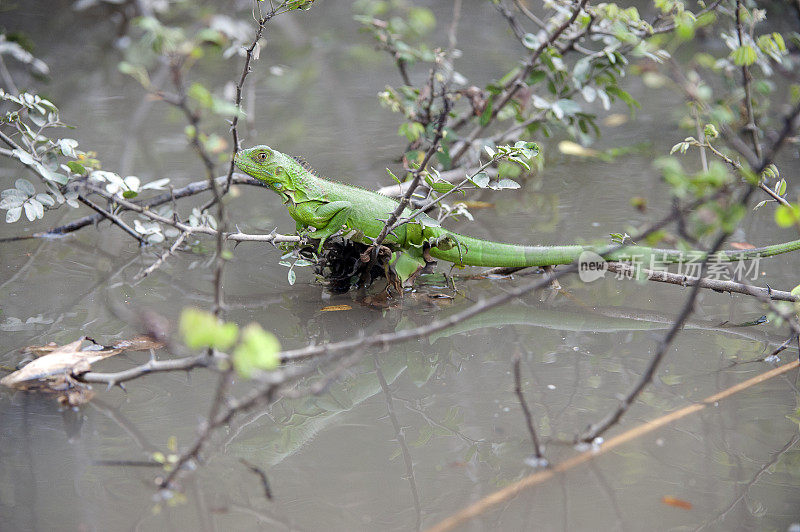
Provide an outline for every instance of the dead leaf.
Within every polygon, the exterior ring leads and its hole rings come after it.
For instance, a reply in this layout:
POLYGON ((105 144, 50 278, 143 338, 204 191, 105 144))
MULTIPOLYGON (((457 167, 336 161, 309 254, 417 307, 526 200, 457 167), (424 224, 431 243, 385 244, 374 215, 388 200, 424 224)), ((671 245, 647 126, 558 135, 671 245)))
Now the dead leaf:
POLYGON ((731 242, 730 245, 733 248, 739 250, 754 249, 757 247, 753 245, 746 242, 731 242))
POLYGON ((95 394, 93 390, 87 386, 76 386, 64 391, 57 397, 57 401, 63 406, 76 407, 88 403, 93 398, 95 394))
POLYGON ((691 510, 693 506, 690 502, 683 500, 670 496, 664 496, 661 502, 674 507, 683 509, 687 510, 691 510))
POLYGON ((598 151, 590 148, 586 148, 574 142, 565 140, 558 143, 558 148, 560 152, 566 155, 571 155, 581 157, 595 157, 599 155, 598 151))
POLYGON ((71 376, 86 372, 90 369, 90 365, 95 362, 122 352, 122 349, 107 348, 99 350, 92 350, 82 351, 81 347, 85 338, 80 339, 60 347, 32 361, 19 370, 1 379, 0 384, 10 387, 22 389, 27 388, 30 383, 41 380, 66 375, 71 376))
POLYGON ((33 345, 24 347, 21 351, 24 353, 30 353, 36 357, 40 357, 44 355, 52 352, 59 347, 57 343, 53 342, 50 342, 42 346, 37 346, 33 345))
POLYGON ((620 113, 613 113, 604 118, 602 122, 604 126, 611 127, 616 127, 620 126, 624 124, 628 121, 628 115, 620 113))
POLYGON ((431 293, 426 295, 431 299, 443 299, 450 300, 454 299, 454 296, 450 295, 451 294, 439 293, 431 293))
POLYGON ((52 341, 42 346, 27 346, 22 350, 38 357, 20 369, 0 379, 0 384, 13 388, 49 392, 65 392, 58 400, 70 405, 82 404, 92 397, 86 393, 72 393, 68 390, 86 387, 78 386, 71 378, 89 371, 92 363, 118 354, 126 350, 139 351, 162 348, 165 344, 145 335, 141 335, 120 341, 109 347, 94 343, 84 346, 85 337, 61 346, 52 341))
POLYGON ((324 307, 320 310, 324 312, 339 311, 351 310, 353 308, 349 305, 345 304, 340 304, 342 305, 333 305, 324 307))
POLYGON ((128 339, 122 340, 113 345, 112 348, 115 349, 135 351, 144 351, 152 349, 159 349, 164 347, 165 343, 157 340, 148 335, 140 335, 128 339))
POLYGON ((366 296, 358 302, 363 305, 371 308, 380 309, 384 309, 399 305, 400 299, 392 298, 386 290, 383 290, 378 293, 366 296))

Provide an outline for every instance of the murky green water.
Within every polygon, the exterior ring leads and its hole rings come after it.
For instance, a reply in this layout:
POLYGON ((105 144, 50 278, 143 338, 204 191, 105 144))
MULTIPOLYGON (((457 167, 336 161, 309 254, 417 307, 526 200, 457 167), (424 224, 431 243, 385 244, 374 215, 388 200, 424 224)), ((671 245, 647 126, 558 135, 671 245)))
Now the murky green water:
MULTIPOLYGON (((215 438, 198 473, 183 478, 183 491, 170 503, 155 501, 153 468, 96 466, 97 460, 146 460, 175 436, 180 447, 190 445, 210 404, 215 378, 205 372, 150 376, 128 383, 127 392, 97 388, 97 398, 79 411, 61 410, 51 399, 0 390, 0 530, 412 530, 432 525, 461 508, 532 472, 523 460, 532 452, 512 383, 511 357, 521 354, 524 388, 551 463, 575 454, 571 446, 559 444, 609 412, 637 380, 687 291, 678 287, 607 279, 588 284, 567 277, 562 282, 571 295, 543 303, 536 294, 433 338, 367 354, 323 395, 280 402, 242 417, 215 438), (257 477, 238 462, 242 457, 267 471, 275 500, 267 500, 257 477)), ((644 436, 523 493, 471 523, 466 529, 644 529, 781 530, 800 519, 800 458, 797 421, 789 418, 798 408, 797 372, 790 372, 644 436), (691 510, 664 504, 664 496, 691 502, 691 510)), ((323 173, 373 188, 389 183, 384 170, 402 150, 395 116, 377 106, 375 94, 398 76, 384 58, 365 63, 355 46, 371 44, 358 31, 346 2, 325 2, 306 13, 285 17, 274 28, 251 81, 256 87, 254 130, 246 134, 245 144, 265 143, 304 156, 323 173), (282 80, 267 73, 275 66, 287 66, 282 80)), ((118 231, 101 226, 58 241, 3 244, 0 277, 1 364, 16 365, 20 347, 52 341, 66 343, 86 334, 108 344, 138 332, 109 311, 113 308, 148 308, 173 318, 187 305, 211 305, 210 256, 182 252, 142 282, 133 276, 153 261, 118 231)), ((634 79, 629 88, 644 105, 636 120, 608 132, 599 148, 652 141, 652 148, 608 164, 565 157, 545 141, 546 169, 515 192, 474 197, 495 203, 496 208, 476 211, 477 223, 450 226, 475 236, 547 244, 602 238, 669 211, 668 195, 651 162, 684 136, 674 120, 681 103, 675 90, 646 88, 634 79), (646 196, 651 209, 644 215, 629 207, 630 196, 646 196)), ((157 103, 142 109, 143 93, 115 69, 120 55, 113 47, 113 27, 104 19, 41 2, 2 14, 2 26, 28 31, 53 73, 42 91, 58 103, 81 146, 96 150, 108 168, 150 179, 164 176, 179 185, 202 178, 202 167, 185 146, 181 117, 157 103)), ((452 302, 412 296, 385 311, 360 305, 358 294, 330 296, 302 269, 292 288, 272 246, 241 244, 227 268, 224 285, 231 320, 244 324, 254 321, 275 332, 287 348, 410 327, 456 311, 524 281, 468 281, 452 302), (321 307, 344 302, 353 310, 321 313, 321 307)), ((672 347, 655 380, 613 433, 618 433, 768 370, 765 363, 738 364, 762 356, 785 339, 786 330, 770 325, 726 330, 715 325, 755 320, 767 311, 753 299, 703 292, 693 320, 672 347)), ((502 71, 503 48, 517 53, 502 21, 485 2, 466 2, 459 35, 465 53, 482 59, 457 66, 479 81, 502 71)), ((294 226, 274 194, 246 188, 228 203, 232 221, 244 231, 291 230, 294 226)), ((789 240, 791 232, 775 230, 767 208, 751 216, 735 239, 758 244, 789 240)), ((794 254, 761 262, 761 281, 783 289, 794 287, 800 258, 794 254)), ((76 214, 63 209, 35 224, 0 226, 0 237, 44 229, 76 214)), ((104 361, 97 369, 116 371, 145 361, 147 354, 135 353, 104 361)), ((211 65, 215 80, 232 79, 241 66, 233 61, 211 65)), ((20 168, 3 159, 0 168, 3 184, 23 175, 20 168)), ((436 7, 443 25, 450 8, 436 7)))

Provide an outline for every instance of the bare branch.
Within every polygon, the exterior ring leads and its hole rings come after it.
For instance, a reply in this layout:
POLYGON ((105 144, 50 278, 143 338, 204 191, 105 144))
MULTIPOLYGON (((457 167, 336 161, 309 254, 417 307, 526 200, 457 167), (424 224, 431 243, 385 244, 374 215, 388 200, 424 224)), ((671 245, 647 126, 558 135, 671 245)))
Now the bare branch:
POLYGON ((800 301, 800 297, 794 296, 789 292, 768 288, 762 288, 739 282, 689 276, 663 271, 638 268, 630 264, 615 262, 607 262, 608 271, 620 274, 626 278, 638 279, 639 274, 646 280, 685 286, 697 286, 719 292, 738 293, 757 297, 762 296, 768 299, 795 302, 800 301))
MULTIPOLYGON (((195 195, 210 190, 210 183, 205 180, 191 183, 178 189, 138 202, 130 202, 145 209, 162 205, 181 198, 195 195)), ((102 214, 96 214, 83 217, 63 225, 44 231, 14 239, 43 238, 50 238, 65 235, 97 223, 105 218, 102 214)), ((263 186, 263 184, 254 178, 241 174, 234 174, 233 184, 243 184, 257 186, 263 186)), ((226 176, 215 178, 218 185, 224 184, 226 176)), ((123 205, 122 210, 128 210, 123 205)), ((0 239, 1 242, 9 239, 0 239)))
POLYGON ((207 367, 211 361, 204 354, 199 355, 167 360, 158 360, 152 359, 146 363, 126 370, 114 373, 110 373, 88 372, 76 377, 79 381, 90 383, 106 383, 111 387, 118 385, 122 383, 148 374, 162 372, 186 371, 200 367, 207 367))

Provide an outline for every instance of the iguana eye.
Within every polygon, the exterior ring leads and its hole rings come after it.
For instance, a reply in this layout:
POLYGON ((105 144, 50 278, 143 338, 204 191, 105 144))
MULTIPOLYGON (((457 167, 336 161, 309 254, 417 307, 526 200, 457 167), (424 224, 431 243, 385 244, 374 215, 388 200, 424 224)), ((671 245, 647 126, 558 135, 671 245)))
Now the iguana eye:
POLYGON ((263 152, 259 152, 256 156, 256 159, 259 161, 266 161, 268 157, 268 155, 267 153, 262 151, 263 152))

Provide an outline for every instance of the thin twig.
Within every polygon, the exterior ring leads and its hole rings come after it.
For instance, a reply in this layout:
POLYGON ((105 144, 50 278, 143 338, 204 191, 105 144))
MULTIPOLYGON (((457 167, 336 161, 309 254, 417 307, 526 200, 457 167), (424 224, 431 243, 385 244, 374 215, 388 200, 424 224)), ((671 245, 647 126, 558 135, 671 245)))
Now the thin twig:
POLYGON ((270 500, 272 500, 273 496, 272 492, 266 473, 259 467, 253 464, 242 458, 239 459, 240 463, 242 463, 246 468, 259 477, 264 493, 265 497, 270 500))
POLYGON ((134 280, 141 280, 161 266, 171 255, 173 255, 185 240, 191 233, 190 231, 182 231, 181 233, 172 245, 152 264, 141 272, 134 276, 134 280))
MULTIPOLYGON (((242 108, 242 90, 248 74, 252 71, 250 65, 253 59, 255 49, 258 45, 265 27, 266 22, 274 15, 268 15, 270 18, 261 18, 257 20, 258 26, 251 44, 245 50, 245 59, 241 74, 236 87, 234 104, 240 112, 242 108)), ((227 193, 230 187, 235 168, 233 156, 238 152, 241 146, 238 130, 239 113, 235 113, 231 122, 232 150, 232 154, 225 185, 224 192, 227 193)))
MULTIPOLYGON (((498 98, 497 103, 493 106, 489 122, 495 119, 500 111, 509 103, 520 89, 525 85, 524 81, 534 69, 541 54, 555 42, 575 21, 588 2, 588 0, 581 0, 573 9, 570 16, 557 28, 549 35, 547 39, 538 46, 526 63, 524 68, 505 85, 504 91, 498 98)), ((485 130, 486 126, 478 125, 467 137, 451 158, 454 163, 464 155, 473 141, 485 130)))
POLYGON ((4 82, 11 93, 15 95, 19 95, 19 90, 16 85, 9 71, 1 54, 0 55, 0 76, 2 76, 4 82))
POLYGON ((451 103, 449 97, 444 93, 442 97, 443 103, 443 107, 438 118, 433 140, 423 159, 422 163, 412 172, 412 176, 411 183, 395 209, 386 221, 380 235, 372 242, 376 252, 389 233, 395 228, 400 216, 410 203, 410 199, 420 182, 422 175, 426 168, 428 163, 433 156, 439 149, 439 145, 444 135, 444 127, 446 123, 451 103))
POLYGON ((759 481, 761 477, 773 467, 786 453, 794 448, 800 440, 800 435, 794 434, 786 444, 779 450, 773 453, 769 460, 763 464, 757 473, 742 487, 739 495, 721 512, 713 519, 696 528, 695 532, 703 530, 722 521, 747 495, 753 486, 759 481))
MULTIPOLYGON (((761 160, 763 155, 758 133, 759 130, 755 120, 752 98, 752 78, 748 66, 744 63, 741 68, 743 80, 744 92, 744 101, 747 114, 747 123, 744 128, 750 131, 753 147, 756 158, 761 160)), ((735 12, 736 28, 739 48, 744 45, 743 32, 743 27, 741 19, 741 11, 743 8, 741 0, 736 0, 735 12)))
POLYGON ((514 390, 517 396, 523 412, 534 450, 534 455, 538 462, 543 461, 543 455, 530 410, 525 399, 522 388, 521 379, 521 358, 519 352, 513 355, 512 361, 514 376, 514 390))
POLYGON ((103 217, 109 220, 138 241, 140 245, 145 245, 146 241, 136 231, 131 228, 119 217, 113 213, 105 210, 100 207, 87 198, 79 194, 78 200, 95 211, 103 217))

